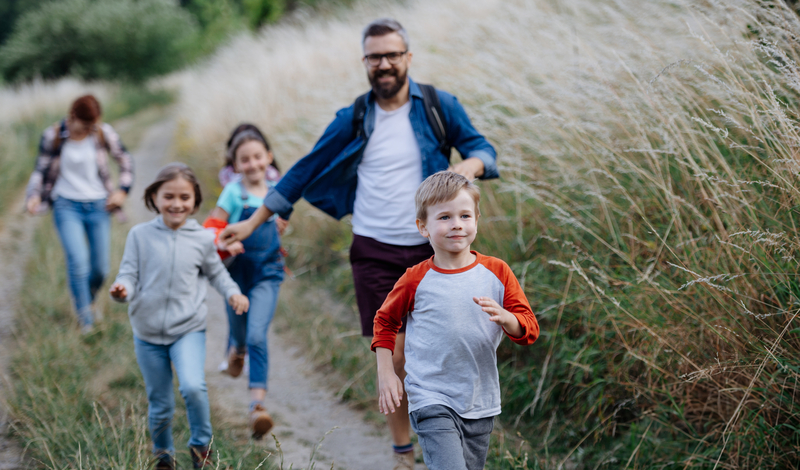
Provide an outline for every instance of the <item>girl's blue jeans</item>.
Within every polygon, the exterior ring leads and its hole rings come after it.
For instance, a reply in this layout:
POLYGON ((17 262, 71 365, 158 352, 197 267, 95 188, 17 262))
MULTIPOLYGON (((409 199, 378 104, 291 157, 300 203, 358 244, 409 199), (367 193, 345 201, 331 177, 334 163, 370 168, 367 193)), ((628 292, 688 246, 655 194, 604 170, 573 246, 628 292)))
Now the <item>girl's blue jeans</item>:
POLYGON ((53 203, 53 217, 65 255, 70 289, 78 317, 82 325, 92 325, 94 320, 91 305, 109 270, 110 224, 110 217, 105 208, 105 199, 83 202, 57 198, 53 203))
POLYGON ((230 331, 230 341, 237 349, 242 350, 246 347, 250 358, 249 381, 249 388, 256 388, 267 389, 267 380, 269 367, 267 338, 268 330, 276 308, 281 280, 262 280, 254 285, 249 291, 242 293, 249 298, 250 304, 249 310, 241 315, 237 315, 229 305, 227 309, 230 331))
POLYGON ((173 366, 179 382, 179 390, 185 401, 191 437, 188 446, 208 446, 212 436, 208 395, 204 374, 205 352, 205 330, 186 334, 174 343, 167 345, 152 344, 134 337, 135 352, 140 369, 144 378, 149 407, 148 419, 154 454, 174 453, 171 423, 175 407, 175 400, 173 390, 173 366))

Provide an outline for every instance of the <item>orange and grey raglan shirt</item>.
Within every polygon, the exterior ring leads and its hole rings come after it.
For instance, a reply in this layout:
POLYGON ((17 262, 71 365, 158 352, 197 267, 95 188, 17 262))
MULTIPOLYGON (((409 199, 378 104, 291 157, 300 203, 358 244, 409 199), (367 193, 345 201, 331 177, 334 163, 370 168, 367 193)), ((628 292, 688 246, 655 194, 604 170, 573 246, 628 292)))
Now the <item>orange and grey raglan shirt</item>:
POLYGON ((405 368, 407 375, 404 382, 409 401, 409 412, 435 404, 447 406, 464 419, 477 419, 498 415, 501 411, 499 379, 497 365, 496 350, 505 333, 514 342, 524 345, 532 344, 539 336, 539 326, 516 277, 504 261, 474 252, 476 261, 463 268, 452 270, 443 269, 435 266, 432 258, 411 268, 400 278, 376 315, 372 348, 382 347, 394 351, 396 335, 402 323, 402 318, 408 315, 405 343, 405 368), (490 297, 517 317, 523 330, 521 337, 511 337, 485 313, 472 297, 490 297))

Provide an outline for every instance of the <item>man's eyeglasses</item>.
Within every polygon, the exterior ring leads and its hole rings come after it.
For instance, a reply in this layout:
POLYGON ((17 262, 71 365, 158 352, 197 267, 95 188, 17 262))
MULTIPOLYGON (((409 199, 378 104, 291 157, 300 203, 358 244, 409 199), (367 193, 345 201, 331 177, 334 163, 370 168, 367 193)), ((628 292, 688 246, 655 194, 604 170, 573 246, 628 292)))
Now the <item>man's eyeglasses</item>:
POLYGON ((384 54, 373 54, 365 55, 363 58, 369 65, 374 67, 379 66, 385 56, 389 64, 394 65, 398 64, 403 56, 408 52, 408 50, 400 52, 392 52, 384 54))

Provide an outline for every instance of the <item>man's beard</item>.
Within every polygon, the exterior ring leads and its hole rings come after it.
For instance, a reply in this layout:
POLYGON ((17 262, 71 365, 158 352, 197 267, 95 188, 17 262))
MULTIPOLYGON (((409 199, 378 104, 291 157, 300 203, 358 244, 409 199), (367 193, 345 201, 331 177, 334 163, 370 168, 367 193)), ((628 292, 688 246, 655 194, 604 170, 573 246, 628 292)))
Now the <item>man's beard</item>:
POLYGON ((374 93, 382 99, 389 99, 394 97, 400 91, 407 80, 407 71, 404 71, 401 76, 395 67, 387 70, 377 70, 370 79, 369 78, 374 93), (396 79, 393 84, 381 86, 378 81, 378 79, 385 76, 394 76, 396 79))

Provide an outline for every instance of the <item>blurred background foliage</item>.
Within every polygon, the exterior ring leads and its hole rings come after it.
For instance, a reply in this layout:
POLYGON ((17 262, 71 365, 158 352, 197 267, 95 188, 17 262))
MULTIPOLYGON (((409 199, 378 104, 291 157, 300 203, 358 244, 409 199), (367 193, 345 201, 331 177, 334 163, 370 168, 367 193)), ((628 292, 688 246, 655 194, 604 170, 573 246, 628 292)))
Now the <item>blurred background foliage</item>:
POLYGON ((88 80, 117 80, 140 83, 149 78, 180 69, 195 60, 209 54, 233 35, 244 30, 254 30, 297 10, 349 3, 353 0, 49 0, 0 0, 0 75, 5 82, 16 83, 39 78, 50 79, 71 76, 88 80))

